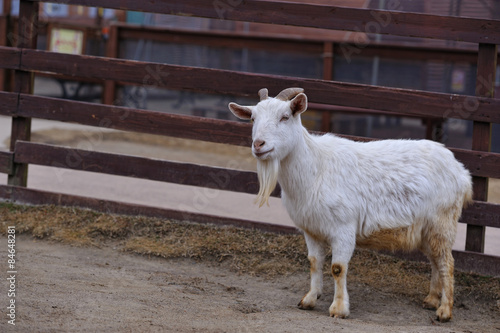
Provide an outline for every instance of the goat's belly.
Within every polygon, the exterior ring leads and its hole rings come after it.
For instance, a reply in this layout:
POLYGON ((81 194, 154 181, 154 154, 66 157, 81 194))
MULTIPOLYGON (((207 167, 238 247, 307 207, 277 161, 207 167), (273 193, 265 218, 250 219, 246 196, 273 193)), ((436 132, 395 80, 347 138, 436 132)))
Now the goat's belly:
POLYGON ((357 246, 365 248, 380 250, 391 250, 389 251, 401 250, 410 251, 418 248, 421 242, 421 228, 414 225, 411 226, 392 229, 385 229, 372 232, 369 236, 364 236, 358 235, 356 241, 357 246))

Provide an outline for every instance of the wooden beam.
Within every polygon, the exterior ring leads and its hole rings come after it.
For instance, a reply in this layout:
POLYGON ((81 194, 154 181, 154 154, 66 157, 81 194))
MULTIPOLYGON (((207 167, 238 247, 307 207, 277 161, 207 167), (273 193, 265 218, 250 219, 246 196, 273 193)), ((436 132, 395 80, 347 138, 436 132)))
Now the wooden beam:
MULTIPOLYGON (((118 27, 114 25, 111 25, 109 31, 108 40, 106 46, 106 57, 111 58, 119 58, 119 39, 117 31, 118 27)), ((102 99, 104 104, 110 105, 114 105, 116 100, 116 89, 117 83, 113 80, 106 80, 103 87, 103 95, 102 99)))
MULTIPOLYGON (((29 1, 21 0, 20 3, 17 48, 36 48, 38 30, 38 23, 39 3, 29 1)), ((29 141, 31 137, 31 118, 21 117, 12 117, 10 150, 14 151, 16 141, 20 140, 29 141)), ((33 73, 28 71, 16 70, 14 76, 14 91, 18 93, 31 94, 33 91, 33 73)), ((28 165, 24 164, 14 163, 13 171, 8 178, 8 185, 27 186, 28 170, 28 165)))
MULTIPOLYGON (((497 46, 489 44, 479 44, 476 84, 476 96, 494 98, 495 77, 497 68, 497 46)), ((472 149, 478 151, 490 151, 491 141, 491 123, 487 122, 474 121, 473 127, 472 149)), ((484 251, 485 227, 471 225, 467 227, 466 240, 466 250, 483 253, 484 251)), ((487 201, 488 197, 488 177, 473 177, 474 200, 487 201)))
MULTIPOLYGON (((322 55, 323 59, 323 77, 322 75, 323 80, 329 81, 333 80, 334 56, 334 46, 332 42, 325 42, 323 45, 323 51, 322 55)), ((321 129, 322 132, 331 132, 331 121, 332 113, 325 111, 322 112, 321 129)))
POLYGON ((457 159, 464 164, 465 167, 470 171, 473 176, 484 177, 496 178, 500 178, 500 153, 495 153, 478 151, 461 149, 455 148, 449 148, 454 154, 457 159))
POLYGON ((18 95, 17 93, 13 93, 0 91, 0 115, 11 116, 15 115, 17 109, 18 99, 18 95))
MULTIPOLYGON (((166 182, 183 185, 198 186, 215 189, 256 194, 259 188, 257 176, 255 172, 235 170, 184 163, 174 162, 140 157, 61 147, 43 144, 17 141, 15 152, 15 163, 21 163, 34 164, 76 170, 94 172, 166 182)), ((279 195, 276 190, 274 196, 279 195)))
MULTIPOLYGON (((16 145, 15 156, 15 162, 48 166, 76 170, 139 178, 185 185, 197 186, 222 190, 253 194, 258 192, 258 181, 255 172, 234 170, 154 159, 69 148, 43 144, 18 141, 16 145)), ((500 205, 476 201, 463 212, 462 221, 470 225, 500 228, 500 205)), ((279 198, 280 192, 279 185, 272 195, 279 198)))
POLYGON ((8 47, 4 46, 0 46, 0 68, 9 69, 20 69, 21 49, 17 48, 8 47))
POLYGON ((89 77, 137 84, 142 86, 244 96, 256 96, 256 92, 263 87, 269 88, 271 95, 276 94, 284 88, 294 86, 303 87, 311 102, 394 112, 412 116, 452 118, 500 123, 500 100, 483 97, 476 97, 471 101, 471 96, 384 87, 320 80, 222 70, 170 65, 155 63, 55 53, 37 50, 24 50, 22 58, 22 70, 47 71, 78 77, 89 77), (475 103, 473 108, 468 107, 471 102, 475 103))
POLYGON ((150 111, 82 102, 78 102, 30 95, 20 95, 18 114, 25 117, 30 117, 67 122, 72 122, 91 126, 154 134, 214 142, 231 144, 249 147, 251 143, 251 124, 232 121, 225 121, 208 118, 171 114, 162 112, 150 111))
MULTIPOLYGON (((500 21, 413 13, 398 11, 397 1, 393 5, 390 11, 341 7, 325 5, 267 1, 268 0, 222 1, 190 0, 176 1, 153 1, 141 2, 134 0, 108 0, 105 5, 109 8, 188 16, 194 16, 219 19, 287 25, 328 29, 332 30, 355 31, 410 37, 432 38, 477 43, 500 43, 500 21)), ((56 3, 72 4, 96 7, 102 6, 102 0, 55 0, 56 3)))
POLYGON ((19 203, 39 205, 53 205, 75 207, 86 208, 108 213, 117 214, 136 215, 161 218, 200 223, 219 225, 227 225, 238 227, 253 229, 258 229, 263 231, 287 234, 298 234, 297 229, 293 227, 227 217, 160 208, 156 207, 133 204, 78 196, 37 190, 21 187, 0 185, 0 198, 19 203))
POLYGON ((13 170, 13 164, 14 154, 11 152, 0 151, 0 173, 12 174, 13 170))
POLYGON ((163 43, 198 45, 205 45, 203 46, 237 49, 253 49, 271 51, 285 52, 289 54, 299 53, 300 54, 312 54, 321 55, 323 48, 323 42, 319 40, 311 40, 299 38, 293 36, 272 36, 249 32, 242 33, 238 33, 231 31, 201 31, 174 29, 165 28, 127 25, 120 24, 115 26, 118 30, 118 36, 119 40, 142 39, 155 41, 163 43))
MULTIPOLYGON (((482 275, 500 277, 500 256, 488 255, 473 252, 453 250, 452 252, 455 262, 454 262, 456 270, 469 273, 471 272, 482 275)), ((392 255, 396 257, 411 261, 428 262, 428 259, 420 252, 407 252, 399 251, 393 252, 383 251, 381 252, 387 255, 392 255)))
POLYGON ((462 212, 461 222, 469 225, 467 226, 487 227, 500 228, 500 205, 481 201, 475 201, 462 212))
MULTIPOLYGON (((247 123, 190 116, 179 115, 97 104, 64 100, 38 96, 22 95, 19 104, 19 115, 50 120, 78 123, 91 126, 154 134, 235 145, 250 147, 251 143, 251 125, 247 123)), ((473 176, 500 178, 500 154, 496 153, 449 148, 455 155, 470 171, 473 176)), ((0 93, 0 97, 5 94, 11 99, 9 106, 15 107, 17 102, 15 94, 4 93, 0 93)), ((374 139, 342 135, 343 137, 357 141, 370 141, 374 139)), ((0 105, 8 100, 0 98, 0 105)), ((317 132, 313 134, 323 134, 317 132)))

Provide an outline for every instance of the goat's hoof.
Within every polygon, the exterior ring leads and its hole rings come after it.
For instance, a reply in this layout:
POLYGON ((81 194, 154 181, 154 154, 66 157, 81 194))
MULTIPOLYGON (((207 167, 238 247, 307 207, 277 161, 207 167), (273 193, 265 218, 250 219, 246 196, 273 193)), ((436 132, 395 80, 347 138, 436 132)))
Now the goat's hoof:
POLYGON ((452 318, 452 312, 450 307, 442 306, 440 307, 439 307, 436 313, 437 315, 437 319, 442 323, 450 321, 452 318))
POLYGON ((343 305, 332 304, 330 307, 329 312, 329 313, 331 317, 344 319, 348 317, 350 313, 348 308, 347 308, 343 305))
POLYGON ((434 310, 439 308, 440 300, 437 298, 429 296, 427 296, 424 300, 423 304, 423 308, 425 309, 434 310))
POLYGON ((314 309, 315 306, 313 305, 304 304, 301 300, 298 305, 299 309, 306 310, 310 310, 314 309))
POLYGON ((301 300, 298 304, 299 309, 310 310, 314 309, 316 302, 316 300, 322 295, 318 294, 317 296, 313 295, 310 295, 310 293, 307 293, 301 300))

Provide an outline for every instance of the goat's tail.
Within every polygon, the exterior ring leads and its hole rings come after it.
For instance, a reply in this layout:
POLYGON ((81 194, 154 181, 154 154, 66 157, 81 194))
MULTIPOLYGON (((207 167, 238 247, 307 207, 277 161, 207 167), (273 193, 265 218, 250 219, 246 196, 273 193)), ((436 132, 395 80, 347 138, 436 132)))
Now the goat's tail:
POLYGON ((462 208, 464 209, 466 208, 473 203, 473 187, 471 178, 469 178, 469 182, 468 182, 464 193, 463 198, 462 208))

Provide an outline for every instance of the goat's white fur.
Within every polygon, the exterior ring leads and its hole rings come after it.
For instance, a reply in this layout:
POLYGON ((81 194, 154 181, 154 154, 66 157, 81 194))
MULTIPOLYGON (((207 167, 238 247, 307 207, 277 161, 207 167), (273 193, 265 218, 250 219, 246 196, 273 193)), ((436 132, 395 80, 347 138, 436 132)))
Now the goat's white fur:
POLYGON ((451 320, 453 301, 453 274, 454 262, 451 251, 456 234, 457 222, 463 207, 472 199, 472 184, 470 174, 442 144, 426 140, 386 140, 363 143, 349 140, 330 134, 320 136, 312 135, 302 126, 300 116, 307 108, 307 96, 296 88, 280 93, 280 99, 267 97, 267 90, 262 89, 259 93, 261 100, 256 106, 240 106, 234 103, 229 103, 229 108, 238 118, 254 120, 252 153, 257 158, 259 179, 261 187, 256 201, 261 205, 267 201, 278 180, 282 190, 282 201, 294 223, 304 233, 311 265, 311 289, 299 302, 299 308, 312 309, 323 290, 322 271, 327 245, 332 247, 332 274, 335 280, 335 296, 329 311, 331 316, 344 317, 349 316, 349 301, 346 285, 347 267, 356 245, 378 249, 403 250, 419 249, 429 258, 432 269, 430 292, 424 301, 424 306, 437 309, 438 320, 444 321, 451 320), (288 92, 290 99, 284 98, 288 92))

